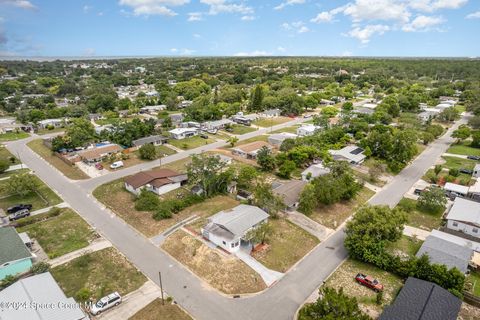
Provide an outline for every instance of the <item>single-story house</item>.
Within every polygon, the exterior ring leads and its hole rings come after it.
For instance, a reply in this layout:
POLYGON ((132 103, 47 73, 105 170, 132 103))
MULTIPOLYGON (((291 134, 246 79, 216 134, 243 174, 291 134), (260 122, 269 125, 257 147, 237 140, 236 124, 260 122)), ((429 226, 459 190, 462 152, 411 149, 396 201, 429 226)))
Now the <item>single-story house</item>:
POLYGON ((466 274, 468 266, 473 254, 473 250, 471 248, 454 243, 444 239, 429 235, 426 239, 415 256, 420 257, 425 254, 429 257, 431 263, 445 265, 449 269, 455 267, 462 272, 466 274))
POLYGON ((333 156, 334 160, 341 161, 347 161, 351 164, 353 164, 357 165, 363 163, 366 157, 363 153, 364 151, 363 149, 355 145, 350 145, 352 146, 347 146, 339 150, 329 150, 329 153, 333 156))
POLYGON ((33 257, 22 239, 17 232, 15 228, 11 227, 2 227, 0 230, 0 280, 3 280, 6 276, 11 276, 28 271, 32 266, 32 261, 33 257))
POLYGON ((180 102, 177 106, 177 108, 182 109, 186 108, 192 105, 193 101, 188 100, 184 100, 180 102))
POLYGON ((257 141, 253 142, 238 146, 232 149, 232 154, 237 155, 244 158, 251 159, 256 159, 257 153, 264 147, 265 147, 271 150, 272 148, 267 142, 261 141, 257 141))
POLYGON ((330 100, 326 99, 321 99, 320 104, 321 105, 323 105, 330 106, 335 104, 335 101, 330 100))
POLYGON ((453 106, 450 104, 445 103, 441 103, 439 104, 438 104, 434 107, 437 109, 441 111, 442 111, 451 107, 453 106))
POLYGON ((105 118, 102 114, 96 113, 92 113, 88 115, 88 117, 90 121, 94 121, 101 120, 105 118))
POLYGON ((473 177, 478 178, 480 177, 480 164, 476 164, 473 171, 473 177))
POLYGON ((262 112, 261 112, 260 116, 263 117, 269 118, 278 117, 281 115, 281 110, 279 109, 268 109, 270 110, 266 110, 262 112))
POLYGON ((274 193, 282 198, 283 202, 286 206, 286 210, 294 210, 298 207, 299 203, 300 195, 304 188, 307 182, 300 180, 291 180, 287 182, 282 184, 281 184, 274 189, 273 190, 274 193))
POLYGON ((376 109, 377 106, 379 106, 375 103, 366 103, 362 104, 362 107, 372 109, 376 109))
POLYGON ((325 167, 322 162, 317 164, 313 164, 302 172, 301 174, 303 182, 304 181, 310 181, 313 179, 327 174, 330 173, 330 169, 325 167))
POLYGON ((233 122, 244 125, 250 126, 252 122, 252 120, 242 115, 234 115, 236 116, 232 116, 231 119, 233 122))
POLYGON ((168 141, 168 138, 160 135, 154 135, 150 136, 142 138, 135 140, 132 141, 133 146, 138 148, 142 146, 147 144, 151 144, 155 146, 164 144, 165 143, 168 141))
POLYGON ((375 110, 370 108, 368 108, 361 106, 357 106, 351 111, 356 114, 360 114, 371 115, 375 113, 375 110))
POLYGON ((447 182, 444 187, 444 190, 448 193, 455 193, 462 196, 466 197, 468 195, 469 191, 469 187, 453 183, 447 182))
POLYGON ((423 112, 419 113, 417 116, 422 122, 426 122, 430 120, 435 118, 440 112, 440 110, 433 108, 425 108, 423 112))
POLYGON ((177 125, 183 122, 184 118, 183 114, 179 113, 177 114, 170 114, 169 116, 172 122, 172 124, 177 125))
POLYGON ((476 238, 480 238, 480 203, 462 198, 457 197, 455 200, 446 217, 447 221, 447 228, 453 230, 461 232, 476 238))
POLYGON ((409 277, 393 303, 385 308, 382 314, 380 315, 379 320, 436 320, 440 319, 445 320, 456 320, 462 303, 460 299, 441 287, 433 283, 415 278, 409 277))
POLYGON ((16 123, 15 119, 11 118, 4 118, 0 119, 0 134, 3 134, 18 131, 16 130, 22 129, 22 125, 16 124, 16 123))
POLYGON ((217 154, 216 156, 218 157, 223 164, 227 165, 231 165, 233 160, 231 157, 221 154, 217 154))
POLYGON ((267 222, 269 215, 261 209, 255 206, 242 204, 229 210, 221 211, 214 215, 208 218, 208 222, 201 230, 203 237, 223 249, 229 252, 235 252, 239 250, 243 241, 248 243, 250 239, 246 238, 247 233, 261 224, 267 222))
POLYGON ((170 133, 172 138, 178 140, 180 140, 198 135, 198 131, 200 131, 196 128, 175 128, 177 129, 170 130, 169 133, 170 133))
POLYGON ((63 119, 44 119, 46 120, 41 120, 37 122, 38 127, 41 129, 45 129, 50 126, 57 128, 61 127, 65 124, 65 120, 63 119))
POLYGON ((179 124, 179 127, 182 128, 201 128, 201 124, 199 122, 191 121, 186 121, 188 122, 183 122, 179 124))
POLYGON ((34 275, 17 281, 0 292, 0 301, 7 303, 25 303, 27 307, 13 308, 1 308, 1 320, 51 320, 55 319, 68 320, 88 320, 89 318, 83 311, 73 298, 67 298, 57 283, 49 272, 34 275), (54 306, 52 307, 40 307, 36 308, 32 307, 35 303, 38 306, 54 306))
POLYGON ((152 106, 147 106, 140 108, 140 113, 156 114, 161 111, 165 110, 167 108, 166 105, 154 105, 152 106))
POLYGON ((100 134, 103 131, 112 131, 113 129, 113 125, 109 124, 105 124, 107 125, 97 126, 94 128, 96 134, 100 134))
POLYGON ((224 128, 225 128, 225 126, 233 124, 234 122, 229 119, 222 119, 220 120, 205 122, 203 125, 206 130, 220 130, 224 128))
POLYGON ((275 147, 280 147, 283 142, 287 139, 295 139, 299 136, 297 135, 292 133, 282 132, 283 133, 273 134, 268 137, 268 142, 275 147))
POLYGON ((461 246, 470 248, 475 251, 475 252, 480 253, 480 239, 479 242, 474 241, 448 233, 438 230, 433 229, 430 234, 431 235, 436 237, 456 244, 461 246))
POLYGON ((168 169, 159 169, 145 172, 140 172, 125 179, 125 188, 130 192, 138 196, 143 188, 159 195, 164 194, 179 188, 188 181, 187 175, 168 169))
MULTIPOLYGON (((469 187, 468 196, 468 198, 470 198, 476 201, 480 201, 480 178, 479 180, 477 176, 477 179, 474 184, 469 187)), ((476 165, 474 171, 473 176, 476 177, 475 174, 476 170, 478 170, 476 165)))
POLYGON ((116 144, 105 144, 107 145, 96 146, 92 148, 89 148, 79 151, 78 154, 83 162, 90 164, 99 162, 112 155, 120 152, 123 150, 122 147, 116 144))
POLYGON ((316 125, 308 124, 309 125, 303 125, 298 128, 297 127, 296 134, 301 137, 314 135, 313 134, 318 130, 322 128, 321 127, 316 125))

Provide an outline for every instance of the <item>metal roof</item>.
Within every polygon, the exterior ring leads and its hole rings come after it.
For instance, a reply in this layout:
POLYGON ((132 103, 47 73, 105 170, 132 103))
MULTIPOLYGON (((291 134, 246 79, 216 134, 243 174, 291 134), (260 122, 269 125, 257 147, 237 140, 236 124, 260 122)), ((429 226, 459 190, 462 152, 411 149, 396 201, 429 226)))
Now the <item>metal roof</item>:
POLYGON ((319 164, 314 164, 309 167, 303 171, 301 175, 303 176, 307 176, 310 172, 311 175, 311 178, 315 178, 322 175, 328 174, 330 171, 330 169, 325 167, 322 163, 317 163, 319 164))
POLYGON ((444 187, 444 190, 449 191, 450 191, 465 195, 468 194, 469 188, 466 186, 461 185, 453 183, 447 182, 444 187))
POLYGON ((329 150, 329 152, 334 158, 336 161, 335 157, 339 157, 349 160, 347 161, 358 163, 364 160, 366 157, 363 153, 364 150, 355 145, 350 145, 352 146, 347 146, 339 150, 329 150))
POLYGON ((153 136, 149 136, 135 140, 131 141, 134 146, 139 146, 150 143, 154 143, 158 141, 164 141, 168 140, 168 138, 160 135, 151 135, 153 136))
POLYGON ((0 265, 9 262, 23 259, 31 257, 31 253, 30 252, 25 245, 23 241, 17 232, 14 227, 0 227, 0 265))
POLYGON ((378 320, 436 320, 440 319, 445 320, 456 320, 461 307, 462 301, 446 290, 433 283, 411 277, 410 276, 392 305, 386 307, 378 320))
POLYGON ((432 235, 429 235, 415 256, 420 257, 424 254, 428 255, 432 263, 446 265, 449 269, 455 267, 465 274, 469 263, 473 254, 473 250, 465 246, 462 246, 444 239, 439 238, 432 235))
POLYGON ((451 234, 437 230, 432 230, 431 235, 448 241, 454 243, 458 244, 458 245, 470 248, 475 251, 480 252, 480 242, 477 242, 464 238, 451 234))
POLYGON ((247 205, 242 204, 229 210, 219 212, 213 216, 209 218, 209 221, 229 231, 234 235, 239 236, 244 236, 245 232, 262 221, 266 220, 269 216, 266 212, 259 208, 255 206, 247 205))
POLYGON ((446 218, 448 220, 453 220, 471 223, 478 225, 480 225, 480 203, 473 201, 467 200, 456 196, 454 203, 451 208, 446 218))
POLYGON ((0 301, 5 302, 26 302, 27 306, 16 309, 14 308, 4 308, 0 314, 0 319, 5 320, 76 320, 87 319, 84 313, 75 302, 73 298, 67 298, 50 273, 47 272, 22 279, 16 282, 2 291, 0 291, 0 301), (51 304, 55 307, 47 308, 35 308, 28 306, 32 303, 41 304, 51 304), (62 304, 68 304, 72 308, 61 307, 62 304))

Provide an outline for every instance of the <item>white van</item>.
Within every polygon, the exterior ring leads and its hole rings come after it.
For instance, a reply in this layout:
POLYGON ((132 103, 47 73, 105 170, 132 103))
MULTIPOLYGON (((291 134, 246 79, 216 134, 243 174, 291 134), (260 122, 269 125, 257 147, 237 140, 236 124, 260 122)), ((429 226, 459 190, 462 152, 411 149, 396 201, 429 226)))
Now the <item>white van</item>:
POLYGON ((93 315, 97 315, 104 311, 113 307, 114 306, 118 306, 122 301, 122 299, 118 292, 114 292, 114 293, 102 298, 93 305, 90 309, 90 313, 93 315))
POLYGON ((123 161, 117 161, 113 163, 110 166, 111 169, 117 169, 123 167, 124 165, 123 161))

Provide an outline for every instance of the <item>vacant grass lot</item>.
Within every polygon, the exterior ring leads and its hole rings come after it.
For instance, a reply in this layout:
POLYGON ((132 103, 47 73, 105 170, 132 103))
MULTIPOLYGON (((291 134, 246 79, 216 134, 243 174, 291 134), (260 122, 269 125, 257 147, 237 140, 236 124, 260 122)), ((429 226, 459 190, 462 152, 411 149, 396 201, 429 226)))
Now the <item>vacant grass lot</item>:
POLYGON ((249 143, 259 141, 263 141, 267 142, 268 140, 268 135, 261 135, 240 141, 235 145, 235 147, 249 143))
POLYGON ((397 242, 389 244, 386 250, 395 255, 402 257, 414 257, 422 245, 423 241, 402 235, 402 236, 397 242))
POLYGON ((357 261, 349 258, 329 277, 326 283, 326 286, 338 289, 343 287, 344 293, 351 297, 355 297, 364 309, 371 311, 368 313, 380 313, 383 307, 392 303, 398 291, 403 285, 402 279, 395 275, 380 269, 372 265, 357 261), (381 306, 376 305, 376 293, 372 290, 355 282, 355 277, 357 273, 361 273, 372 276, 384 285, 383 300, 383 305, 381 306))
POLYGON ((253 124, 260 127, 270 127, 287 122, 294 120, 292 118, 284 117, 276 117, 274 118, 266 118, 254 121, 253 124))
POLYGON ((254 258, 270 269, 278 271, 283 273, 288 271, 294 264, 302 258, 320 242, 318 239, 304 230, 285 219, 281 218, 277 219, 270 219, 268 223, 272 226, 272 232, 268 237, 266 242, 269 246, 264 250, 253 254, 254 258))
POLYGON ((214 249, 210 248, 186 232, 180 230, 175 232, 166 239, 161 247, 177 260, 189 268, 191 271, 204 280, 211 286, 227 294, 241 294, 259 292, 267 287, 260 276, 240 260, 231 255, 223 254, 214 249))
POLYGON ((29 137, 29 134, 25 132, 21 131, 17 133, 14 133, 16 132, 0 134, 0 142, 7 141, 17 140, 22 139, 29 137))
POLYGON ((19 174, 26 173, 30 171, 31 170, 26 168, 24 169, 19 169, 12 171, 5 172, 0 174, 0 178, 4 178, 9 177, 15 174, 19 174))
POLYGON ((165 305, 162 305, 161 299, 156 299, 146 306, 131 317, 130 316, 129 320, 192 320, 192 318, 181 309, 178 305, 165 302, 165 305))
POLYGON ((355 212, 357 208, 365 203, 369 199, 374 195, 374 192, 364 186, 363 188, 356 197, 356 198, 348 201, 344 201, 334 204, 326 206, 324 205, 319 206, 309 217, 314 220, 323 225, 330 228, 334 229, 338 228, 341 224, 355 212))
POLYGON ((257 130, 258 129, 253 127, 241 125, 235 124, 236 125, 232 125, 232 131, 228 131, 228 133, 236 135, 240 135, 252 132, 257 130))
POLYGON ((35 152, 45 160, 60 171, 67 177, 73 180, 89 179, 89 177, 81 170, 75 166, 70 165, 66 163, 54 155, 50 149, 48 149, 43 143, 41 138, 36 140, 30 141, 27 145, 35 152))
POLYGON ((62 202, 61 198, 57 196, 54 192, 37 177, 33 176, 36 181, 38 186, 36 192, 32 192, 22 198, 20 195, 10 195, 6 189, 9 179, 0 181, 0 208, 5 210, 9 207, 20 203, 27 204, 32 204, 32 211, 40 209, 58 204, 62 202))
POLYGON ((476 271, 472 272, 470 272, 466 279, 466 283, 467 283, 466 287, 467 291, 471 292, 473 294, 478 297, 480 297, 480 272, 476 271))
POLYGON ((50 259, 58 257, 70 252, 86 247, 96 237, 95 233, 83 219, 79 215, 69 208, 63 208, 60 215, 47 220, 28 225, 17 229, 18 232, 26 232, 32 238, 36 239, 40 245, 47 254, 50 259))
POLYGON ((292 126, 277 130, 276 130, 271 133, 284 133, 282 132, 292 133, 296 134, 297 130, 299 126, 300 125, 294 125, 296 126, 292 126))
POLYGON ((0 160, 8 161, 10 165, 20 164, 18 163, 20 163, 16 157, 9 152, 5 146, 1 145, 0 146, 0 160), (11 159, 15 159, 14 160, 12 163, 11 159))
POLYGON ((480 156, 480 148, 474 148, 470 146, 471 141, 465 141, 459 144, 453 144, 447 151, 447 153, 457 154, 464 155, 473 155, 480 156))
POLYGON ((206 139, 202 138, 199 136, 194 136, 192 137, 180 140, 172 139, 170 139, 168 143, 178 148, 186 150, 191 149, 192 149, 206 145, 215 142, 215 140, 210 138, 206 139))
POLYGON ((94 190, 93 195, 126 222, 143 234, 147 237, 151 237, 159 234, 175 224, 195 214, 199 216, 207 216, 217 212, 223 209, 235 206, 237 202, 232 198, 224 196, 220 196, 209 199, 201 203, 192 206, 176 214, 170 219, 166 219, 157 221, 152 218, 153 212, 149 212, 137 211, 134 206, 134 202, 135 196, 125 189, 123 179, 120 179, 100 186, 94 190))
POLYGON ((407 223, 408 225, 419 228, 425 230, 429 230, 436 229, 442 225, 442 219, 443 211, 436 213, 432 213, 422 210, 417 207, 417 201, 412 199, 403 198, 398 205, 398 206, 406 211, 408 220, 407 223))
POLYGON ((84 255, 69 262, 51 269, 51 273, 67 296, 72 297, 76 297, 79 290, 86 287, 90 292, 92 298, 98 299, 117 290, 122 296, 139 288, 147 281, 146 277, 139 271, 122 255, 115 248, 108 248, 103 250, 84 255))

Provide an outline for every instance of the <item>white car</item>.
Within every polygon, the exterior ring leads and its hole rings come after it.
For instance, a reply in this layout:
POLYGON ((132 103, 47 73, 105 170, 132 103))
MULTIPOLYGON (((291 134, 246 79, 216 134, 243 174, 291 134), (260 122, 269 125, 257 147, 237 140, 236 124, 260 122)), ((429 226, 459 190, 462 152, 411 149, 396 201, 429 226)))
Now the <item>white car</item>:
POLYGON ((122 301, 122 299, 118 292, 114 292, 114 293, 102 298, 93 305, 90 309, 90 313, 93 315, 97 315, 106 310, 119 305, 122 301))
POLYGON ((110 166, 111 169, 117 169, 123 167, 124 165, 123 161, 117 161, 113 163, 110 166))

